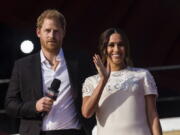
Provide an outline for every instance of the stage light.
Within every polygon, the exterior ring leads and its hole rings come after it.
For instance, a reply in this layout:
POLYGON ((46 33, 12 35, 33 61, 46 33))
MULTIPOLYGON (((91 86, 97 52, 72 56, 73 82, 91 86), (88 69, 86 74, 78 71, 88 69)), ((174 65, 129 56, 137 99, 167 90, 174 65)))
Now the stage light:
POLYGON ((28 54, 32 52, 34 48, 34 46, 33 42, 29 40, 26 40, 22 42, 20 46, 21 51, 26 54, 28 54))

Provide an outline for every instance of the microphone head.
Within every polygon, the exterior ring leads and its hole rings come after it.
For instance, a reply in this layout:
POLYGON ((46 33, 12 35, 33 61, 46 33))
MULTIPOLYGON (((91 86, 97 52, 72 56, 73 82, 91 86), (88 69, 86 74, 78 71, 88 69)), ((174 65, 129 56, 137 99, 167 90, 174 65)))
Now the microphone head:
POLYGON ((51 86, 50 86, 45 94, 46 96, 51 98, 55 100, 56 100, 56 99, 58 95, 58 90, 60 86, 61 82, 60 80, 56 79, 55 78, 51 84, 51 86))
POLYGON ((58 79, 54 79, 52 83, 51 84, 50 88, 48 88, 54 91, 58 91, 59 87, 60 87, 61 81, 58 79))

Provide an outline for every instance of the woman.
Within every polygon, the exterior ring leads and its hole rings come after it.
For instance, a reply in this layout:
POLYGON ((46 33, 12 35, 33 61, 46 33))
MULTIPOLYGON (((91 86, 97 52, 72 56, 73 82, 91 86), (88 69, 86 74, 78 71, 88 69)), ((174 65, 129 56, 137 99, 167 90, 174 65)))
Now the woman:
POLYGON ((156 109, 156 105, 157 89, 154 80, 152 76, 147 70, 143 69, 130 67, 129 50, 129 43, 127 38, 123 31, 114 28, 110 28, 103 32, 100 38, 100 50, 102 61, 100 56, 95 54, 93 58, 94 63, 98 72, 98 74, 87 78, 83 85, 83 98, 82 113, 85 118, 90 118, 96 112, 97 126, 97 135, 162 135, 161 127, 156 109))

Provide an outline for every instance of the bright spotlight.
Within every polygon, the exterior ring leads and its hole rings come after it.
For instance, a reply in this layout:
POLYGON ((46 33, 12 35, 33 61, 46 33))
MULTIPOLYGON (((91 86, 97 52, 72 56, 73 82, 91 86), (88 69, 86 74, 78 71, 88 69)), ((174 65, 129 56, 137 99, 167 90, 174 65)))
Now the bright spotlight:
POLYGON ((26 40, 21 43, 20 48, 23 53, 28 54, 32 52, 34 48, 34 43, 33 45, 32 41, 28 40, 26 40))

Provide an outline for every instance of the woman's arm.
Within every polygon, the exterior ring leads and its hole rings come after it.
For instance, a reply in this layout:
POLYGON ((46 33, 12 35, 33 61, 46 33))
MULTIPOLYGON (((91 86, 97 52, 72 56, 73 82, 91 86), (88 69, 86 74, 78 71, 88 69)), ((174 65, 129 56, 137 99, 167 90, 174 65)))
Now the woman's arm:
POLYGON ((95 113, 96 109, 97 106, 103 90, 108 80, 110 73, 110 67, 108 62, 107 67, 108 68, 105 68, 99 56, 97 55, 96 54, 93 58, 94 62, 95 65, 100 77, 100 79, 97 86, 96 87, 93 91, 92 95, 91 96, 87 96, 83 98, 82 109, 82 114, 85 118, 89 118, 95 113))
POLYGON ((146 96, 145 97, 146 107, 147 117, 149 124, 150 129, 152 133, 152 135, 162 135, 162 130, 159 119, 156 107, 156 95, 148 95, 146 96))
POLYGON ((82 113, 85 118, 89 118, 95 113, 96 109, 97 106, 103 90, 106 83, 106 80, 101 79, 99 82, 99 83, 93 92, 94 93, 90 96, 87 96, 83 98, 82 109, 82 113))

